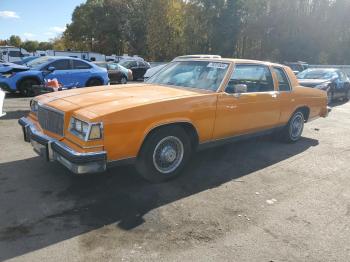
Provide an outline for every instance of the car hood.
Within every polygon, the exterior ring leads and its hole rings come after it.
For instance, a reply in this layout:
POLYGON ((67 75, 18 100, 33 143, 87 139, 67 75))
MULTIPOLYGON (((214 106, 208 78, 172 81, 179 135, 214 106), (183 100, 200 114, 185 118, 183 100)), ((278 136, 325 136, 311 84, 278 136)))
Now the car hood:
POLYGON ((308 87, 314 87, 323 83, 329 82, 332 80, 330 79, 298 79, 298 80, 300 84, 300 85, 308 87))
POLYGON ((25 66, 12 63, 1 63, 0 66, 0 73, 6 73, 17 72, 26 71, 30 69, 30 68, 25 66))
POLYGON ((106 86, 87 88, 75 89, 62 92, 56 92, 44 95, 38 98, 40 102, 64 112, 71 111, 87 111, 91 113, 90 115, 92 118, 109 114, 118 111, 155 102, 190 96, 197 96, 208 93, 208 91, 204 91, 192 89, 184 89, 172 87, 150 84, 131 84, 127 85, 106 86))

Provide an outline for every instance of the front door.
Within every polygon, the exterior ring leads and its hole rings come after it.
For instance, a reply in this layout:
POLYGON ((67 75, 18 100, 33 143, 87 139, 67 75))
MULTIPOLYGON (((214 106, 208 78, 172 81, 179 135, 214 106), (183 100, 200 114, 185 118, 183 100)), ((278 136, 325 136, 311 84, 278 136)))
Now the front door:
POLYGON ((275 89, 271 72, 269 67, 263 65, 247 64, 237 64, 224 93, 220 94, 218 99, 217 112, 213 138, 219 139, 266 130, 274 127, 278 124, 280 116, 279 94, 275 89), (246 86, 246 92, 240 93, 235 93, 235 85, 246 86))
POLYGON ((63 85, 65 87, 70 85, 73 81, 71 73, 71 67, 70 60, 68 59, 61 59, 53 62, 46 66, 45 70, 46 72, 49 67, 54 67, 55 69, 54 71, 49 73, 45 75, 45 79, 47 80, 52 79, 57 79, 59 83, 63 85))

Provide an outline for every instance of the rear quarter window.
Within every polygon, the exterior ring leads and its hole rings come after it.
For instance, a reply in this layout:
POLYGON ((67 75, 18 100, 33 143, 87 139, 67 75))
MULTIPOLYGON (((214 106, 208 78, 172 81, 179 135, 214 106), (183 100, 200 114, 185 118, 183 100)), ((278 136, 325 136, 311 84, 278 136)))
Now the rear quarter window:
POLYGON ((277 77, 277 78, 279 85, 279 91, 291 91, 291 87, 288 76, 287 75, 283 69, 278 67, 274 67, 273 69, 277 77))

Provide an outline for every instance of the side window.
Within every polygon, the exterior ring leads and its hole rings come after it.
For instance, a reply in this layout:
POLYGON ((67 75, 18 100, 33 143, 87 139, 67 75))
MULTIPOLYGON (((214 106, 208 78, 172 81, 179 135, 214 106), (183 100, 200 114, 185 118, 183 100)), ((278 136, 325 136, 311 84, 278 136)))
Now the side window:
POLYGON ((9 56, 12 57, 21 57, 21 52, 19 51, 9 51, 9 56))
POLYGON ((273 69, 277 76, 277 77, 279 84, 279 91, 291 91, 291 87, 289 82, 287 76, 282 68, 274 67, 273 69))
POLYGON ((90 65, 82 61, 78 60, 73 60, 73 69, 90 69, 91 67, 90 65))
POLYGON ((259 65, 236 65, 226 90, 227 93, 234 93, 234 85, 247 85, 247 93, 260 92, 265 92, 274 91, 274 86, 272 76, 270 70, 267 66, 259 65))
POLYGON ((70 64, 68 59, 64 59, 62 60, 58 60, 53 62, 49 65, 47 66, 50 67, 55 67, 56 70, 69 70, 71 69, 70 64))

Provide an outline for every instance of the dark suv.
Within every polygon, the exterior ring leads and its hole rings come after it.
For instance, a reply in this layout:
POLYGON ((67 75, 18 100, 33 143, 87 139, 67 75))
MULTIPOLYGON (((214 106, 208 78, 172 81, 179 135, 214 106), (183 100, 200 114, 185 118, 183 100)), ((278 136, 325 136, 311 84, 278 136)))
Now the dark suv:
POLYGON ((119 63, 119 64, 124 67, 131 70, 133 74, 133 78, 134 80, 143 79, 144 76, 146 72, 150 67, 150 64, 144 61, 132 60, 124 60, 119 63))

